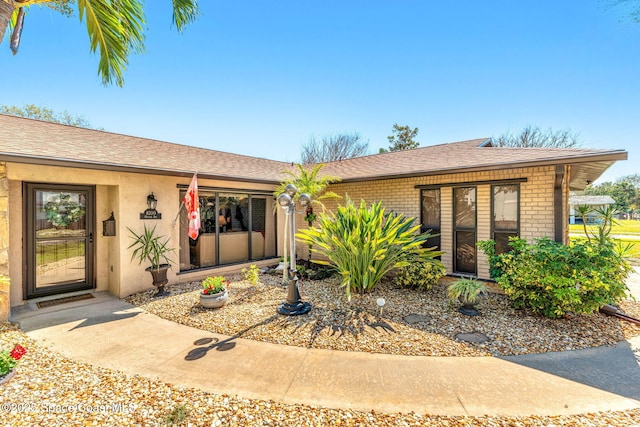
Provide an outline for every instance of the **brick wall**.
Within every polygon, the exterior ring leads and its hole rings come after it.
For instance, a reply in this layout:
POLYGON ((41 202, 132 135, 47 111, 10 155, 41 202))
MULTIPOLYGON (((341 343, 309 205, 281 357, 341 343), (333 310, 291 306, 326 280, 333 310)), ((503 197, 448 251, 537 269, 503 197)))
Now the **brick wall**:
MULTIPOLYGON (((530 241, 539 237, 547 236, 553 239, 554 233, 554 192, 555 166, 522 168, 480 172, 371 181, 355 183, 337 183, 330 186, 330 190, 344 197, 349 196, 356 204, 363 200, 370 203, 382 200, 384 207, 389 211, 394 211, 410 217, 420 218, 420 190, 415 188, 416 185, 425 185, 467 183, 472 187, 474 182, 527 178, 526 182, 520 183, 520 236, 530 241)), ((441 190, 441 240, 442 250, 446 252, 441 259, 450 274, 453 269, 453 188, 445 185, 441 190)), ((484 240, 490 238, 491 217, 490 219, 491 184, 477 185, 477 240, 484 240)), ((489 278, 489 269, 484 254, 478 251, 478 277, 489 278)), ((334 210, 338 204, 344 204, 344 199, 338 200, 323 201, 327 209, 334 210)))

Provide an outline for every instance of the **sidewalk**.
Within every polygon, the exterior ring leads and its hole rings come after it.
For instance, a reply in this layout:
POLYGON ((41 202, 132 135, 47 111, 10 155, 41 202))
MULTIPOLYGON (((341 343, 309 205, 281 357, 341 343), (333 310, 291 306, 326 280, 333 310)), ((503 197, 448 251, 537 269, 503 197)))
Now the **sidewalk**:
POLYGON ((599 348, 561 353, 501 358, 483 357, 471 358, 399 356, 311 349, 278 345, 222 336, 174 323, 143 311, 107 294, 97 293, 95 300, 18 313, 14 318, 28 334, 58 352, 76 360, 168 382, 222 394, 320 406, 380 412, 411 412, 438 415, 493 415, 510 416, 574 414, 601 411, 640 408, 640 368, 634 357, 629 343, 624 342, 613 348, 599 348))

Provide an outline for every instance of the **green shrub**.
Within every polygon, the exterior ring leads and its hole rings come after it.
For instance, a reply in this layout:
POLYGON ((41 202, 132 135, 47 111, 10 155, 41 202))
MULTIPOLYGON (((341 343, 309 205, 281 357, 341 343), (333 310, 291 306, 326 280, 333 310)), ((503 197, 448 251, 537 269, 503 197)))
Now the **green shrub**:
POLYGON ((631 267, 609 237, 587 241, 575 242, 568 246, 544 238, 536 240, 534 244, 528 244, 523 238, 510 238, 511 252, 495 255, 495 242, 491 240, 478 243, 478 247, 488 256, 492 275, 505 292, 512 300, 516 308, 527 308, 551 318, 561 317, 568 312, 588 314, 595 312, 604 305, 615 303, 625 297, 627 288, 624 282, 630 273, 631 267))
POLYGON ((255 285, 258 283, 259 279, 259 270, 256 265, 252 264, 249 268, 243 268, 241 271, 243 275, 244 280, 248 281, 250 284, 255 285))
POLYGON ((394 283, 398 286, 416 288, 422 290, 429 290, 435 284, 446 274, 446 269, 442 263, 437 260, 433 260, 433 262, 413 262, 399 269, 394 279, 394 283))
POLYGON ((346 294, 349 299, 352 292, 367 292, 374 288, 386 273, 395 268, 402 267, 419 260, 428 261, 441 254, 430 248, 424 248, 423 244, 430 235, 426 233, 417 235, 420 225, 414 225, 415 219, 393 214, 386 214, 381 202, 375 203, 368 208, 363 200, 358 208, 347 198, 345 206, 339 206, 335 212, 319 215, 319 227, 302 230, 296 235, 300 241, 313 245, 313 252, 321 254, 323 258, 312 261, 331 266, 342 276, 341 286, 345 287, 346 294))

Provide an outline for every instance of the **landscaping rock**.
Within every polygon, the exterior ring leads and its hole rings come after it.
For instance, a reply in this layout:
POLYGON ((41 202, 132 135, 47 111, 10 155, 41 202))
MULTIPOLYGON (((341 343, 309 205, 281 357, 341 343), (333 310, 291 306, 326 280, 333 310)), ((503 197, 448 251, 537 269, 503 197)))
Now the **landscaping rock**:
POLYGON ((489 341, 489 338, 483 334, 478 332, 474 332, 470 333, 462 333, 456 334, 455 338, 460 341, 462 341, 477 344, 481 344, 489 341))
POLYGON ((405 322, 409 324, 423 323, 427 323, 431 321, 431 316, 427 316, 419 314, 414 313, 410 313, 404 317, 405 322))

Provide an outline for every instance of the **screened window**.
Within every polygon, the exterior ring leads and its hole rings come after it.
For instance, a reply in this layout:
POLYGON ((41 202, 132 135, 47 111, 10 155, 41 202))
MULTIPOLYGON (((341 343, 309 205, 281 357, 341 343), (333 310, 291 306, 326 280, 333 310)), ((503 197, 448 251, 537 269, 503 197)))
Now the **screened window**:
POLYGON ((509 241, 509 237, 517 237, 519 234, 519 185, 515 184, 507 185, 492 185, 492 223, 493 239, 496 243, 496 253, 504 253, 510 251, 509 241))

